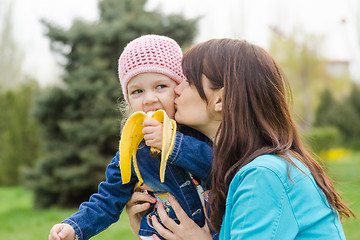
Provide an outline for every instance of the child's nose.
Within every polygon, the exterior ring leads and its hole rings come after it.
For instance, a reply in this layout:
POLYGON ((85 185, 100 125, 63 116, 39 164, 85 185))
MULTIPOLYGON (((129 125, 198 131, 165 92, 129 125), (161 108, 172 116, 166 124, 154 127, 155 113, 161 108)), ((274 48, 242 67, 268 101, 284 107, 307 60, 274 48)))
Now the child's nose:
POLYGON ((145 94, 144 100, 144 104, 151 104, 158 101, 158 99, 156 95, 157 94, 151 93, 153 92, 149 92, 145 94))

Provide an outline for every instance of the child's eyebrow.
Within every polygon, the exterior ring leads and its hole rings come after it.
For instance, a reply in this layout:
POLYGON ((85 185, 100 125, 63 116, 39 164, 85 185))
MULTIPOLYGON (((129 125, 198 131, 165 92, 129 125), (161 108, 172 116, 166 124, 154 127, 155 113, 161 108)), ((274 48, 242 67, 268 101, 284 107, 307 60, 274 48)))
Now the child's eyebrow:
POLYGON ((128 87, 128 89, 132 89, 137 88, 135 89, 140 88, 142 87, 142 84, 130 84, 129 82, 128 87))
POLYGON ((169 79, 165 78, 159 78, 154 81, 156 84, 160 83, 164 84, 168 84, 170 82, 169 79))

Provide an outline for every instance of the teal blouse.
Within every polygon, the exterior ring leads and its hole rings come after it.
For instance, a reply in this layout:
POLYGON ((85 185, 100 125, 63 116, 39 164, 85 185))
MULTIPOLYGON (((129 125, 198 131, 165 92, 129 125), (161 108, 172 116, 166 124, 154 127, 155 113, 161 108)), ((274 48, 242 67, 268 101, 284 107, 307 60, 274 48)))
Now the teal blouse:
POLYGON ((226 202, 226 209, 220 233, 220 239, 254 239, 258 240, 269 239, 322 239, 326 240, 337 239, 345 239, 344 232, 337 212, 331 209, 327 200, 323 192, 318 186, 307 168, 299 161, 292 158, 294 162, 302 171, 292 165, 288 164, 283 158, 273 155, 263 155, 258 157, 238 171, 230 184, 226 202), (287 172, 288 167, 291 179, 289 179, 287 172))

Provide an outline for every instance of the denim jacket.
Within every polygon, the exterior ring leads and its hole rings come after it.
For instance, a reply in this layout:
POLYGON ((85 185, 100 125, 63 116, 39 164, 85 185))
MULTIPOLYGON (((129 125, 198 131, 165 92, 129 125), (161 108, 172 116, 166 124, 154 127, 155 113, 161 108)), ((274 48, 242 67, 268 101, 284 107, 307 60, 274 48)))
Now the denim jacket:
MULTIPOLYGON (((157 201, 162 201, 170 217, 177 221, 175 213, 164 197, 166 192, 170 192, 177 200, 189 217, 193 219, 199 226, 203 226, 205 222, 205 217, 204 210, 195 185, 189 173, 196 176, 203 188, 209 189, 208 179, 212 164, 212 146, 210 140, 200 133, 185 126, 178 126, 181 132, 177 132, 174 148, 168 160, 165 175, 165 179, 164 184, 160 182, 159 172, 160 168, 160 157, 150 158, 150 148, 141 141, 137 153, 137 161, 140 173, 144 181, 144 183, 154 190, 157 201)), ((122 183, 121 175, 119 165, 119 151, 116 155, 106 169, 106 181, 101 183, 98 188, 98 193, 93 194, 88 201, 81 204, 78 211, 62 222, 72 225, 75 230, 80 240, 86 240, 102 231, 118 220, 121 213, 132 194, 134 186, 139 182, 133 167, 130 182, 126 184, 122 183)), ((152 225, 151 216, 158 214, 153 204, 141 221, 139 233, 140 236, 150 236, 156 232, 152 225)))

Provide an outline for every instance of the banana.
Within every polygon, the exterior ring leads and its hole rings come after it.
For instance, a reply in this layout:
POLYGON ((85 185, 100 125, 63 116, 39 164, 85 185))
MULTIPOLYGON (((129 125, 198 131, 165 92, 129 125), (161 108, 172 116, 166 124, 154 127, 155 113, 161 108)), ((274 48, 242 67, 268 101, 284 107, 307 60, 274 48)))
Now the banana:
POLYGON ((138 175, 139 179, 139 183, 142 181, 137 165, 136 159, 137 143, 139 144, 143 137, 142 131, 143 127, 142 128, 142 123, 145 119, 145 115, 141 112, 134 112, 129 118, 125 124, 122 132, 119 146, 120 154, 120 168, 121 172, 122 180, 124 184, 129 182, 131 177, 131 162, 132 156, 134 159, 134 166, 135 170, 138 175))
POLYGON ((163 184, 165 177, 165 172, 167 160, 171 153, 173 149, 175 141, 176 135, 177 126, 175 120, 173 120, 169 118, 164 110, 157 110, 152 116, 152 118, 158 120, 158 121, 163 123, 163 133, 162 148, 161 155, 160 174, 160 179, 163 184))
MULTIPOLYGON (((167 160, 174 146, 176 134, 176 130, 177 126, 175 121, 169 118, 164 110, 157 110, 159 111, 146 113, 140 111, 132 114, 127 121, 122 132, 119 146, 120 154, 120 167, 122 178, 123 184, 129 183, 131 176, 131 163, 133 162, 135 171, 138 177, 140 186, 143 182, 137 163, 136 158, 136 154, 139 143, 141 142, 144 136, 142 133, 143 127, 143 121, 147 119, 151 118, 163 123, 163 136, 161 156, 160 171, 160 179, 163 184, 165 177, 165 172, 167 160)), ((155 152, 158 150, 152 147, 150 152, 155 152)))

